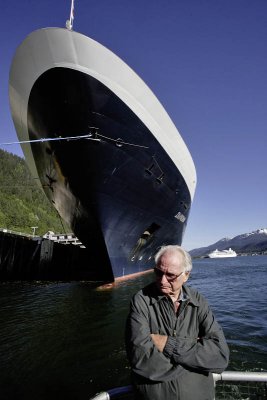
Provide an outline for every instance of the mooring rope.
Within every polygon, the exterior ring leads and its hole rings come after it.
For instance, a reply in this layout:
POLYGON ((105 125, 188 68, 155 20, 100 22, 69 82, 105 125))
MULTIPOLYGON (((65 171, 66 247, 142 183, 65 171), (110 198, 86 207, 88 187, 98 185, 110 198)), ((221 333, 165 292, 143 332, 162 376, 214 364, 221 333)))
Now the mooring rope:
POLYGON ((95 140, 92 138, 92 134, 88 134, 86 135, 74 136, 66 137, 48 138, 35 139, 31 140, 19 141, 12 142, 0 143, 0 145, 8 145, 19 144, 23 144, 39 142, 57 141, 66 140, 70 140, 88 139, 92 139, 95 140))
POLYGON ((121 145, 125 145, 142 148, 148 148, 148 146, 140 145, 127 142, 125 142, 121 139, 115 139, 96 133, 93 136, 91 133, 86 135, 72 136, 66 137, 48 138, 44 138, 29 140, 10 142, 0 143, 0 146, 4 145, 25 144, 42 142, 57 141, 62 141, 66 140, 68 141, 85 139, 90 140, 96 141, 99 140, 98 137, 101 138, 115 142, 118 146, 121 145))

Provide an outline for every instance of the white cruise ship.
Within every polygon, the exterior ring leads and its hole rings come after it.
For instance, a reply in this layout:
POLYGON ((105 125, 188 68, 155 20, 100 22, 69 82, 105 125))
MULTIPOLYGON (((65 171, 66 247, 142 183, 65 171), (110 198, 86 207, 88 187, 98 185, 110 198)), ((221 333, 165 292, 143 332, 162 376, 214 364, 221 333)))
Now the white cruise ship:
POLYGON ((233 250, 230 248, 227 250, 219 250, 217 249, 210 253, 208 255, 209 258, 221 258, 232 257, 236 257, 237 255, 237 253, 233 250))

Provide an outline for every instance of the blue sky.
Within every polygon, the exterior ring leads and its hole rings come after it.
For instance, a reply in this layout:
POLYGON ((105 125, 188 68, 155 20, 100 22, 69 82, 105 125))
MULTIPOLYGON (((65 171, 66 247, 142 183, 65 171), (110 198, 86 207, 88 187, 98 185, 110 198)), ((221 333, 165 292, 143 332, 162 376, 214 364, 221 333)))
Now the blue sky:
MULTIPOLYGON (((75 0, 75 10, 74 29, 102 43, 130 65, 152 90, 166 109, 189 148, 197 168, 198 184, 183 244, 189 250, 211 244, 224 237, 231 237, 267 226, 267 170, 266 166, 267 136, 267 0, 261 0, 79 0, 75 0)), ((34 30, 50 26, 64 27, 70 11, 70 0, 12 0, 6 1, 0 0, 1 10, 0 39, 0 143, 17 140, 10 114, 8 95, 8 78, 10 65, 16 48, 27 35, 34 30)), ((23 156, 19 146, 0 146, 4 150, 23 156)))

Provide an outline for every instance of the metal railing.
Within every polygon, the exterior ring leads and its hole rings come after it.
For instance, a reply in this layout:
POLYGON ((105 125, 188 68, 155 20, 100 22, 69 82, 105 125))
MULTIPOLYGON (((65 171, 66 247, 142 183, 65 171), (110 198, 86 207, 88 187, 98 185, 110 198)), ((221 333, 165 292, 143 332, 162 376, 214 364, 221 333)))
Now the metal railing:
MULTIPOLYGON (((230 371, 226 371, 220 374, 213 374, 214 382, 216 389, 216 400, 267 400, 267 372, 248 372, 230 371)), ((111 389, 106 392, 102 392, 91 398, 90 400, 101 400, 122 399, 131 398, 129 397, 133 392, 133 387, 130 385, 111 389)))
POLYGON ((248 372, 230 371, 226 371, 221 374, 213 374, 214 382, 216 386, 216 400, 267 400, 267 372, 248 372))

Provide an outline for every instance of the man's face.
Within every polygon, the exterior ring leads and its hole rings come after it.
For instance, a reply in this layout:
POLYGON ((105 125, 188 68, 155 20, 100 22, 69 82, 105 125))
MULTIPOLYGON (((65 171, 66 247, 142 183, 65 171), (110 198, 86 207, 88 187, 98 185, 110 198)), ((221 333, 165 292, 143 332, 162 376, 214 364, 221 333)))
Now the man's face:
POLYGON ((156 282, 157 286, 161 293, 166 295, 173 296, 178 296, 180 292, 182 286, 188 279, 190 273, 184 272, 183 262, 184 263, 183 255, 180 252, 176 251, 177 252, 166 252, 160 259, 155 269, 156 278, 156 282))

